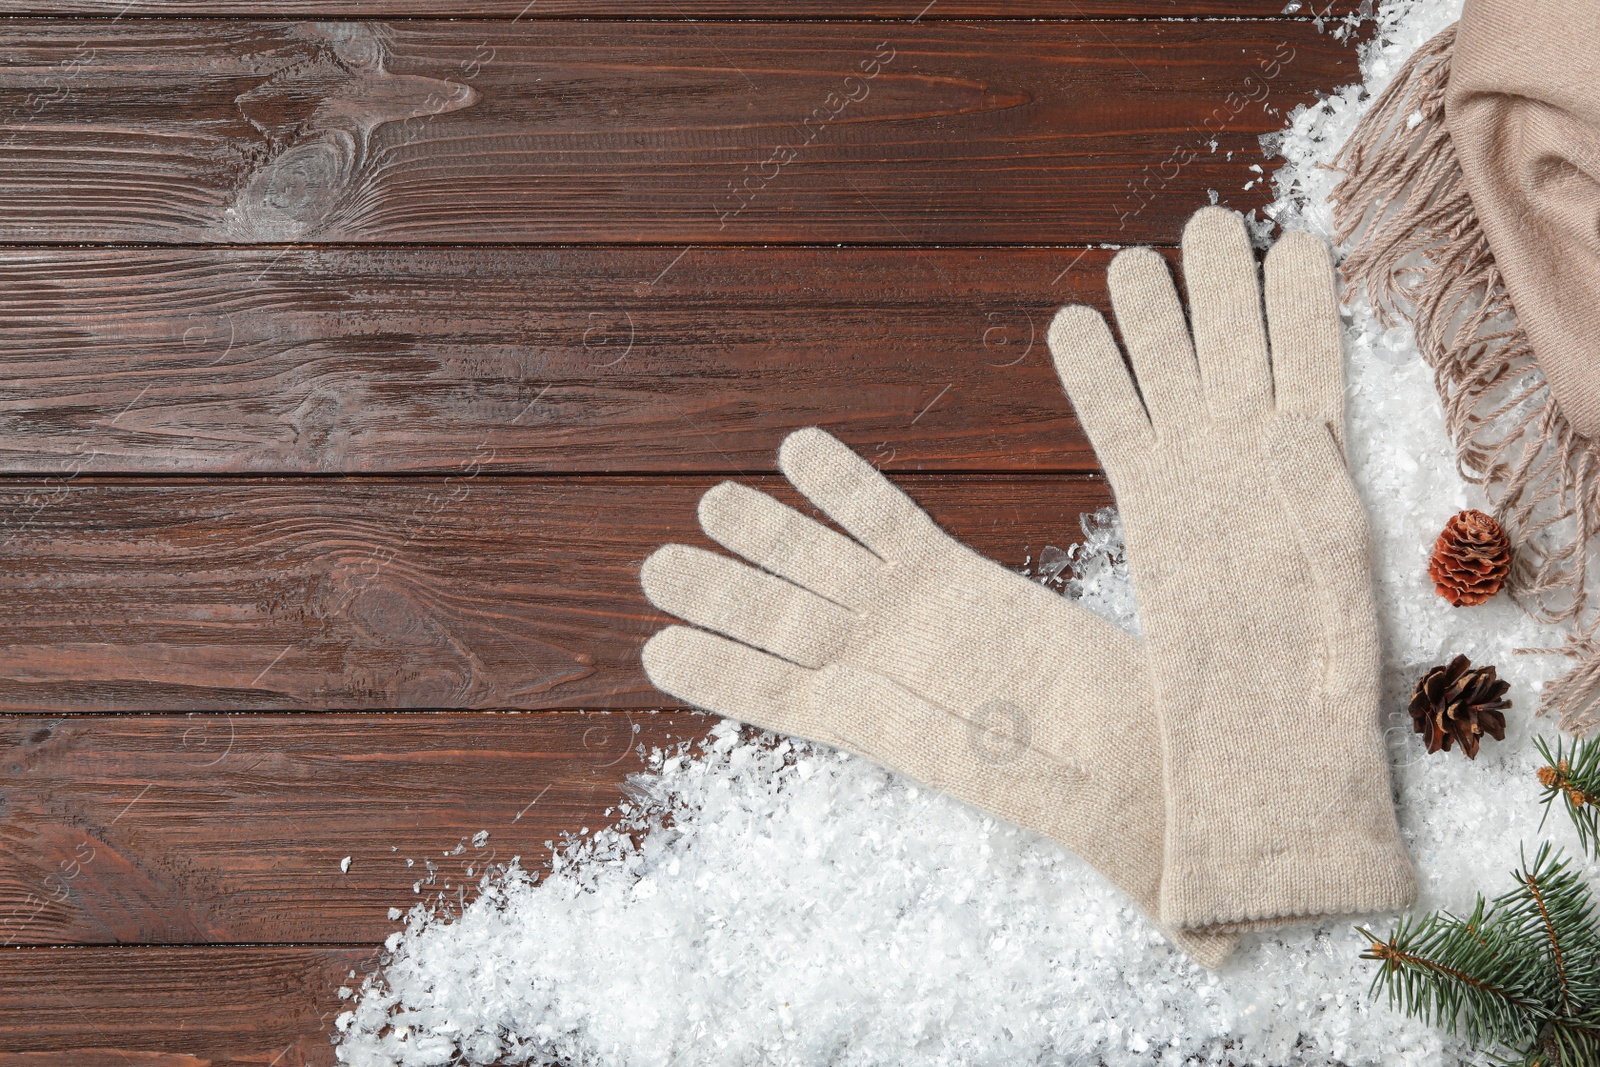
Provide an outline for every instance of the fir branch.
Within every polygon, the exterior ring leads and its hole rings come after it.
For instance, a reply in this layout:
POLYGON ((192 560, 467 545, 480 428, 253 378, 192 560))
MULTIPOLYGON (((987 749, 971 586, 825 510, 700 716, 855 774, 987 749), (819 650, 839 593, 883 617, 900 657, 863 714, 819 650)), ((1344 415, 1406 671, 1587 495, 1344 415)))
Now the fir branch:
MULTIPOLYGON (((1524 874, 1521 879, 1528 889, 1530 897, 1537 908, 1546 938, 1550 946, 1561 998, 1561 1012, 1569 1015, 1571 1008, 1571 998, 1565 963, 1561 949, 1560 936, 1553 921, 1540 880, 1534 874, 1524 874)), ((1540 859, 1548 852, 1548 844, 1543 847, 1540 859)))
POLYGON ((1383 961, 1373 983, 1373 993, 1385 988, 1390 1002, 1407 1014, 1461 1035, 1474 1046, 1524 1047, 1536 1041, 1549 1012, 1536 984, 1536 961, 1527 954, 1525 944, 1507 943, 1486 928, 1485 914, 1488 904, 1481 896, 1471 917, 1465 920, 1446 912, 1402 920, 1386 941, 1360 928, 1372 945, 1361 957, 1383 961))
POLYGON ((1525 857, 1512 889, 1489 902, 1480 895, 1471 916, 1463 919, 1444 911, 1402 920, 1385 941, 1362 929, 1371 946, 1363 957, 1381 962, 1372 990, 1386 988, 1390 1000, 1410 1016, 1422 1018, 1462 1036, 1475 1047, 1501 1049, 1526 1067, 1592 1067, 1600 1063, 1600 929, 1590 888, 1559 854, 1545 843, 1530 864, 1525 857))
POLYGON ((1580 845, 1591 858, 1600 859, 1600 811, 1596 808, 1600 797, 1600 740, 1574 741, 1569 754, 1565 741, 1559 741, 1553 754, 1544 737, 1536 737, 1534 743, 1546 764, 1537 771, 1542 788, 1541 800, 1546 810, 1540 825, 1541 829, 1555 801, 1561 799, 1578 833, 1580 845))
POLYGON ((1600 1034, 1593 1028, 1557 1020, 1552 1022, 1547 1035, 1523 1062, 1527 1067, 1592 1067, 1600 1062, 1600 1034))
POLYGON ((1532 864, 1526 862, 1514 875, 1518 885, 1492 902, 1493 921, 1505 937, 1545 950, 1552 1021, 1572 1030, 1600 1040, 1600 924, 1596 923, 1594 899, 1589 885, 1549 843, 1542 844, 1532 864))

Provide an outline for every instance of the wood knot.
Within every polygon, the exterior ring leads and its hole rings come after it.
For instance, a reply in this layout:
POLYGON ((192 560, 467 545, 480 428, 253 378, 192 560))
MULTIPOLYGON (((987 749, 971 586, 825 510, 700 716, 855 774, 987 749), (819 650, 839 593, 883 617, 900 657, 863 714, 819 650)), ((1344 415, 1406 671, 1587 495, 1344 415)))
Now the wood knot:
POLYGON ((301 27, 297 36, 305 42, 307 51, 234 100, 241 115, 267 139, 267 153, 238 182, 226 212, 225 233, 231 240, 282 241, 348 235, 358 229, 364 206, 378 198, 367 194, 376 180, 375 136, 381 128, 400 122, 406 130, 399 143, 411 143, 427 135, 426 125, 438 116, 473 106, 480 95, 466 84, 416 75, 397 75, 386 70, 392 35, 385 26, 362 23, 317 23, 301 27))

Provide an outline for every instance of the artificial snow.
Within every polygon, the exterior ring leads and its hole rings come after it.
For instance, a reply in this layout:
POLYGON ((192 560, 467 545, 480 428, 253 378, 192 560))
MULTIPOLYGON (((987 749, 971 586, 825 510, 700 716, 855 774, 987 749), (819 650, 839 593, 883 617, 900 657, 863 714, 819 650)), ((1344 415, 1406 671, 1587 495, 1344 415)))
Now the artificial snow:
MULTIPOLYGON (((1367 996, 1372 965, 1357 958, 1365 943, 1346 921, 1246 937, 1234 959, 1214 974, 1186 961, 1095 871, 1053 845, 850 756, 720 723, 701 749, 651 753, 652 772, 635 777, 617 825, 564 844, 547 876, 496 867, 464 910, 419 903, 385 944, 388 962, 337 1020, 338 1059, 360 1067, 538 1061, 616 1065, 1160 1064, 1457 1065, 1464 1050, 1367 996)), ((1384 330, 1360 301, 1348 310, 1350 460, 1371 518, 1376 583, 1386 641, 1386 717, 1402 824, 1421 882, 1420 908, 1468 909, 1476 892, 1500 893, 1523 845, 1550 836, 1576 856, 1576 838, 1560 815, 1541 832, 1532 735, 1555 736, 1554 724, 1533 718, 1539 687, 1561 664, 1513 649, 1554 644, 1559 635, 1533 624, 1502 597, 1476 609, 1452 609, 1432 591, 1425 568, 1433 537, 1454 512, 1486 502, 1459 478, 1430 374, 1405 330, 1384 330), (1458 652, 1499 667, 1515 700, 1505 743, 1486 742, 1476 763, 1454 753, 1426 756, 1403 706, 1419 673, 1458 652)), ((1460 1, 1386 3, 1362 63, 1367 88, 1351 87, 1296 113, 1268 147, 1285 158, 1270 219, 1329 235, 1330 161, 1370 100, 1418 45, 1458 16, 1460 1)), ((1137 624, 1114 512, 1085 517, 1083 543, 1030 560, 1031 575, 1131 629, 1137 624)), ((1386 931, 1390 916, 1366 920, 1386 931)))

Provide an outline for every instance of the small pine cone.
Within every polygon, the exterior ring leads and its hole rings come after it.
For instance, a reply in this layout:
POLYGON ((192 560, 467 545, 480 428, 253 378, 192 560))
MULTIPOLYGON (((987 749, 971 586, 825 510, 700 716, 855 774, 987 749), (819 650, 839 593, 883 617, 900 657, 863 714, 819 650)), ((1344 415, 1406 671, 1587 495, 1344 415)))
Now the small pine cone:
POLYGON ((1432 668, 1418 681, 1410 705, 1414 731, 1424 736, 1428 752, 1449 751, 1454 743, 1459 743, 1462 751, 1470 759, 1475 759, 1484 733, 1503 741, 1506 725, 1503 710, 1511 706, 1504 696, 1510 684, 1497 678, 1496 667, 1489 666, 1473 669, 1466 655, 1458 655, 1448 664, 1432 668))
POLYGON ((1451 518, 1437 539, 1430 562, 1429 572, 1438 594, 1456 607, 1482 604, 1500 591, 1510 570, 1512 546, 1502 526, 1491 516, 1476 510, 1466 510, 1451 518))

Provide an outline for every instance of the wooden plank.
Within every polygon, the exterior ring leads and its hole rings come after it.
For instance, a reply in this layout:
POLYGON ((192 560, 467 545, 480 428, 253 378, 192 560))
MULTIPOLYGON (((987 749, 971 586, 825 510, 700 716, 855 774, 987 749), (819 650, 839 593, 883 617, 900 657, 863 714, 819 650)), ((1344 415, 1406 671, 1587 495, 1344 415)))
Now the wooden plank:
POLYGON ((1215 192, 1243 210, 1271 198, 1264 184, 1241 192, 1242 158, 1262 160, 1258 136, 1281 128, 1288 109, 1358 77, 1355 50, 1304 20, 1228 21, 929 23, 434 22, 340 23, 132 20, 89 22, 17 19, 6 26, 0 98, 19 101, 0 113, 0 243, 133 243, 254 242, 1056 244, 1174 240, 1180 220, 1215 192))
POLYGON ((9 1067, 329 1067, 337 1063, 330 1040, 337 1014, 349 1005, 336 994, 352 970, 370 974, 378 960, 372 948, 237 947, 91 949, 87 948, 0 949, 0 1033, 4 1034, 0 1063, 9 1067))
MULTIPOLYGON (((996 19, 1186 18, 1205 17, 1262 18, 1339 18, 1359 12, 1361 0, 933 0, 731 0, 698 0, 690 6, 664 0, 461 0, 450 5, 451 17, 467 19, 508 18, 519 22, 575 18, 676 20, 755 19, 769 20, 870 19, 930 21, 996 19)), ((46 9, 33 0, 2 0, 0 15, 152 17, 300 17, 328 19, 434 16, 440 13, 413 0, 198 0, 55 0, 46 9)))
MULTIPOLYGON (((464 472, 448 479, 323 479, 224 484, 43 481, 0 485, 0 711, 311 710, 341 708, 649 708, 671 705, 649 687, 638 664, 638 646, 665 621, 641 596, 636 572, 645 555, 668 540, 708 543, 696 527, 695 502, 716 478, 526 479, 464 472)), ((897 480, 957 538, 1013 567, 1049 544, 1077 540, 1079 515, 1110 502, 1104 481, 1080 477, 901 475, 897 480)), ((781 478, 747 479, 793 503, 801 503, 781 478)))
POLYGON ((0 719, 0 776, 6 801, 0 809, 0 944, 261 942, 379 943, 399 926, 387 913, 425 900, 468 901, 489 864, 503 866, 518 856, 525 871, 547 867, 551 841, 610 824, 627 776, 646 766, 638 749, 669 749, 702 736, 715 719, 693 713, 564 713, 522 715, 495 713, 139 716, 0 719))
POLYGON ((873 448, 889 469, 1093 471, 1097 463, 1052 370, 1045 337, 1051 317, 1066 302, 1105 305, 1104 278, 1111 251, 1079 248, 961 249, 298 248, 294 249, 0 249, 0 470, 41 474, 455 471, 465 457, 479 456, 486 469, 510 472, 638 472, 772 469, 775 442, 788 428, 817 423, 873 448))

